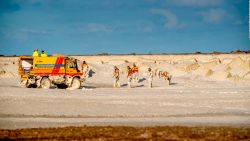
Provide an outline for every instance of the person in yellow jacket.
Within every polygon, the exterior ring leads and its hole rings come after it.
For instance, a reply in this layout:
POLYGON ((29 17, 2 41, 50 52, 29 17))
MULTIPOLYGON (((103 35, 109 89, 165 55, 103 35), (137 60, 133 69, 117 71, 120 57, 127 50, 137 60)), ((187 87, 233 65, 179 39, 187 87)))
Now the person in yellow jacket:
POLYGON ((38 49, 35 49, 32 55, 34 57, 38 57, 39 56, 38 49))
POLYGON ((43 50, 40 55, 42 57, 47 57, 47 55, 43 50))

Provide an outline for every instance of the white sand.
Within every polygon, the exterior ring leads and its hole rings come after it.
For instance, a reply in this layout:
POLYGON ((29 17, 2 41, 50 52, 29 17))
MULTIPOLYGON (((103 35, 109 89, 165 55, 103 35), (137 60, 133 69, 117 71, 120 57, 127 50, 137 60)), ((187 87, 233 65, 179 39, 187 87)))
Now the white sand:
POLYGON ((51 89, 47 90, 30 88, 20 88, 17 72, 17 58, 12 58, 0 57, 0 70, 4 71, 0 76, 0 128, 19 128, 42 127, 77 125, 133 125, 137 126, 160 125, 219 125, 242 126, 250 126, 250 58, 248 54, 234 55, 226 54, 224 55, 165 55, 117 56, 77 56, 76 58, 87 61, 94 72, 93 76, 84 85, 84 89, 75 90, 51 89), (145 75, 146 71, 149 66, 156 70, 166 70, 170 72, 173 77, 172 85, 167 85, 167 82, 162 79, 155 77, 153 83, 153 89, 147 87, 147 77, 145 75), (139 67, 141 83, 132 83, 133 88, 129 89, 126 86, 125 69, 127 65, 131 65, 135 62, 139 67), (122 88, 112 88, 113 81, 112 76, 113 65, 117 65, 122 71, 121 82, 122 88))

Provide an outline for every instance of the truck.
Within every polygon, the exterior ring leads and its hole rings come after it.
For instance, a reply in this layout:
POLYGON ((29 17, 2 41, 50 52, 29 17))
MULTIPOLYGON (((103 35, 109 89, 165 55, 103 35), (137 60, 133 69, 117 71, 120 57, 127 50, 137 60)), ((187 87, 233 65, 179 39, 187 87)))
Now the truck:
POLYGON ((48 89, 53 85, 53 86, 57 86, 59 88, 65 88, 78 89, 85 80, 85 75, 83 71, 81 69, 81 63, 79 60, 72 58, 64 56, 60 56, 40 57, 24 56, 20 56, 19 58, 19 62, 18 73, 20 76, 21 81, 21 85, 25 87, 32 87, 48 89))

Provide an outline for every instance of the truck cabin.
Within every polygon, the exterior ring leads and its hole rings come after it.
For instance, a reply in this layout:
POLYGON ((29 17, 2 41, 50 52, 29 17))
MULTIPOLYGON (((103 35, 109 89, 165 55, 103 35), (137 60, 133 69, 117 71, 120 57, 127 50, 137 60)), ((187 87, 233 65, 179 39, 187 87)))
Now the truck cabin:
POLYGON ((71 70, 72 69, 78 71, 76 72, 80 72, 79 67, 80 64, 79 63, 77 59, 69 58, 67 59, 66 60, 66 68, 67 70, 71 70))
POLYGON ((26 57, 20 57, 19 62, 19 73, 25 74, 29 74, 29 73, 33 66, 33 57, 28 56, 26 57))

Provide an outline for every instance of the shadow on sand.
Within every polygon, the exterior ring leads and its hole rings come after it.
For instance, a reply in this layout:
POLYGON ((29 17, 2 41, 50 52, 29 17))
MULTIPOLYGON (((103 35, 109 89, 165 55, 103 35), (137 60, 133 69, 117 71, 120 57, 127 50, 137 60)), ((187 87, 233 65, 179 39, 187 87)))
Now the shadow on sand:
POLYGON ((129 85, 127 84, 122 84, 121 87, 127 87, 129 85))
POLYGON ((140 83, 146 80, 146 78, 142 78, 137 82, 140 83))
POLYGON ((168 85, 177 85, 179 83, 171 83, 168 85))
POLYGON ((92 86, 81 86, 80 89, 84 88, 89 89, 96 89, 98 87, 92 86))

